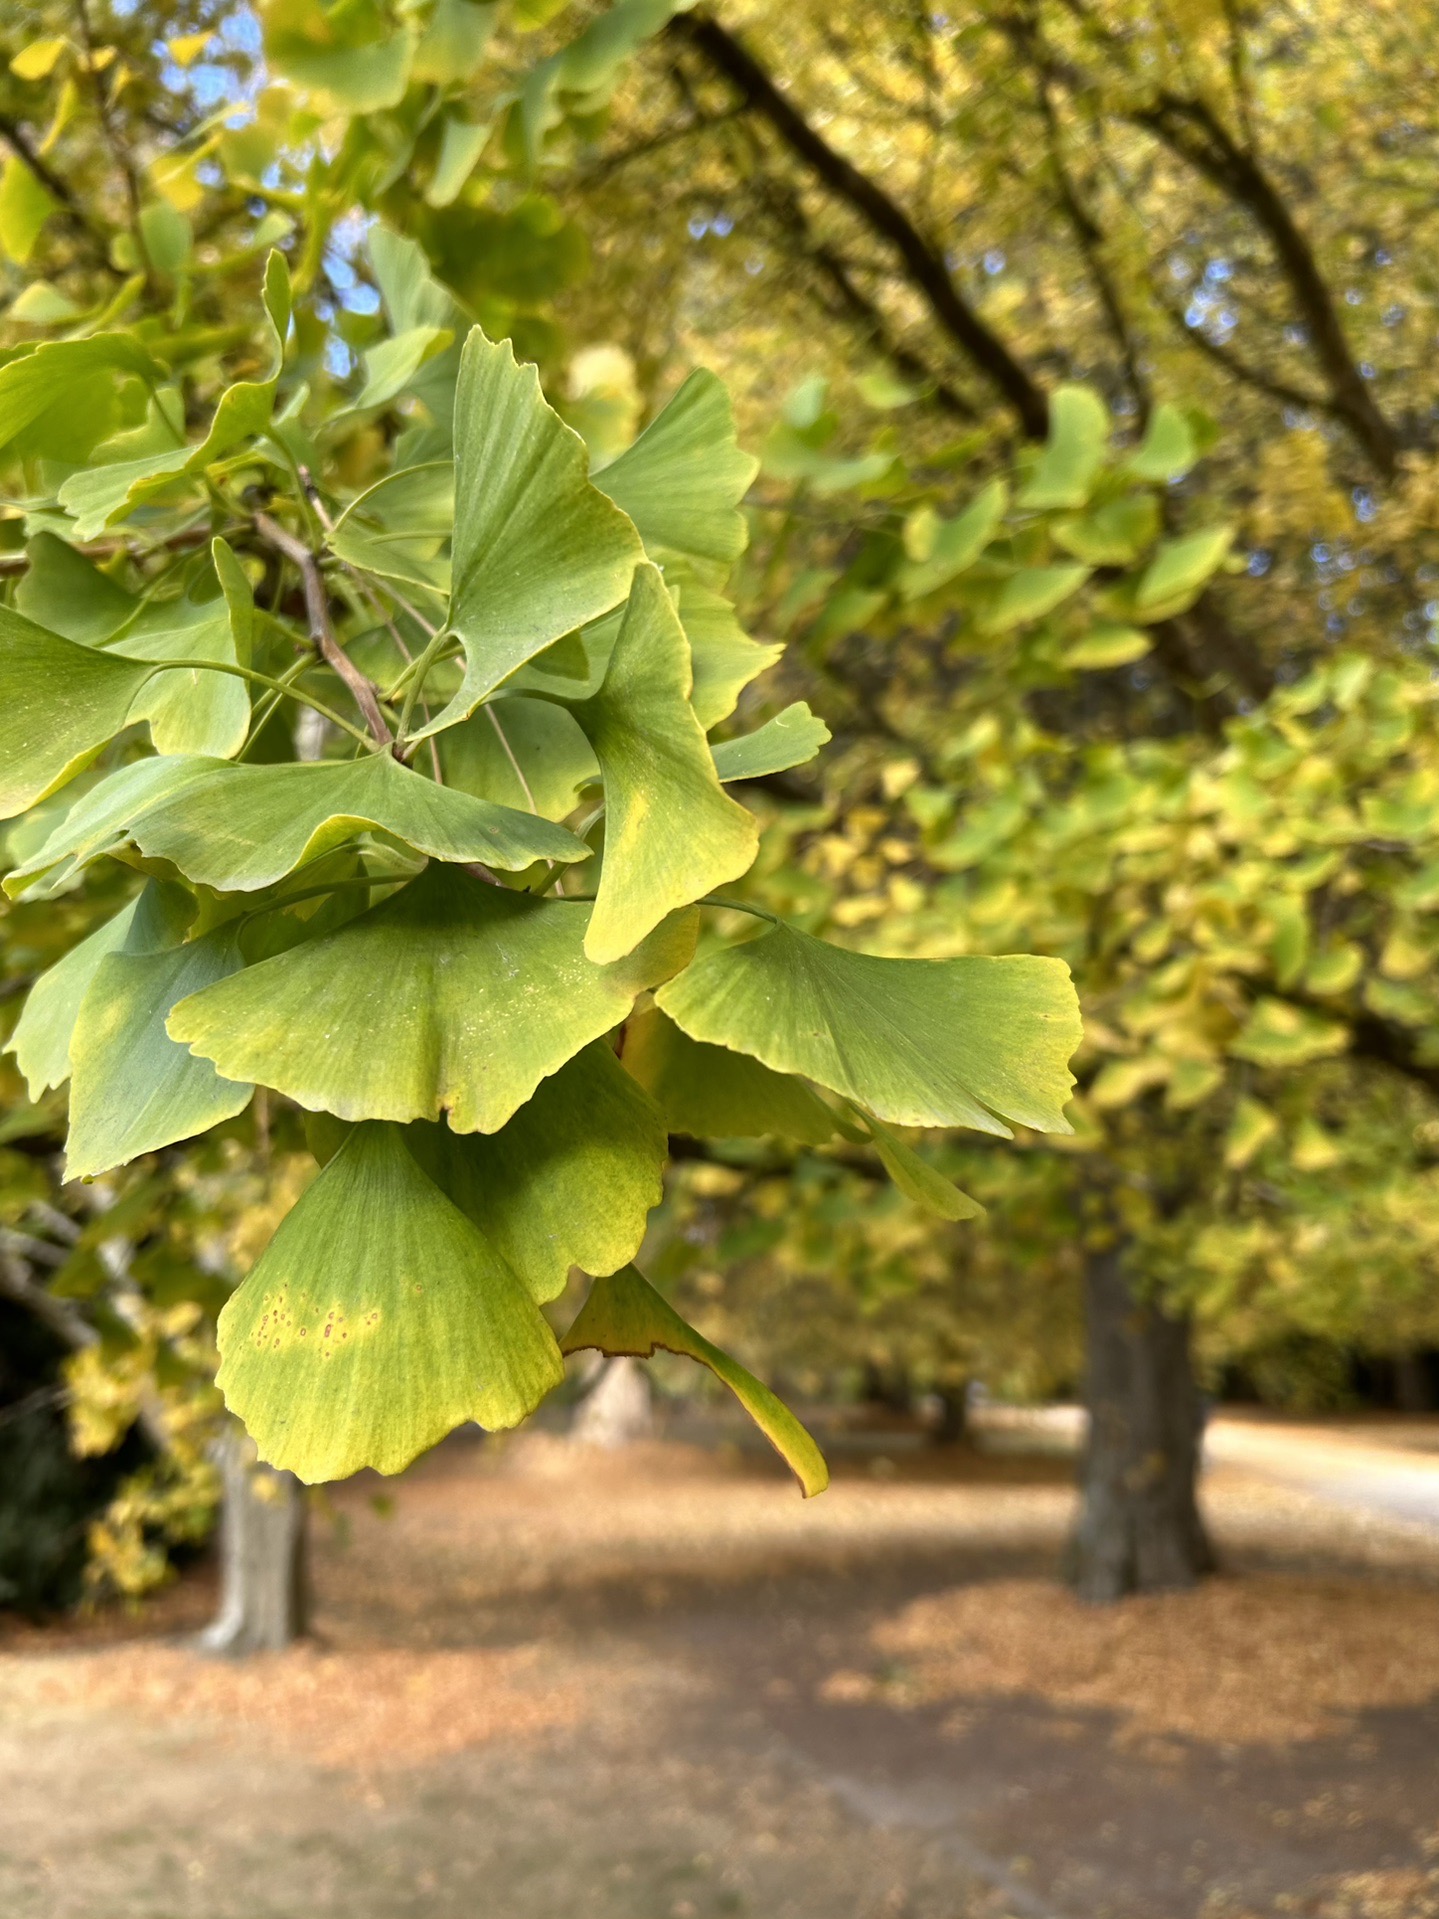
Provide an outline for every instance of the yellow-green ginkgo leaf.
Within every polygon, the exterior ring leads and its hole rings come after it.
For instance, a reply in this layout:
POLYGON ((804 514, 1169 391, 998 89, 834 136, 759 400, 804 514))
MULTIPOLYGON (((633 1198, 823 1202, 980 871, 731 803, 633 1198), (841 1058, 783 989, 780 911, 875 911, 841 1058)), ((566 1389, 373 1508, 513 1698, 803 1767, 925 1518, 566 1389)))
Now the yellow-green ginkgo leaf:
POLYGON ((910 557, 899 569, 895 582, 905 599, 915 600, 949 583, 974 564, 997 531, 1010 501, 1005 481, 994 480, 984 487, 963 513, 952 520, 937 520, 923 557, 910 557))
POLYGON ((561 1350, 567 1355, 589 1348, 608 1354, 648 1358, 659 1348, 693 1359, 709 1368, 737 1397, 748 1414, 795 1473, 806 1498, 823 1491, 829 1482, 828 1468, 817 1445, 801 1423, 770 1390, 734 1360, 690 1327, 632 1265, 596 1281, 582 1310, 562 1342, 561 1350))
POLYGON ((231 666, 239 664, 229 605, 223 594, 199 603, 186 596, 148 605, 106 649, 119 656, 139 660, 183 660, 196 662, 192 667, 158 672, 146 683, 131 707, 130 721, 148 720, 156 751, 164 755, 201 754, 227 760, 245 745, 251 714, 248 684, 238 675, 204 670, 206 661, 231 666))
POLYGON ((832 737, 826 724, 813 714, 805 701, 793 703, 753 733, 712 745, 712 757, 720 780, 726 783, 760 778, 810 761, 832 737))
POLYGON ((474 880, 458 868, 433 864, 415 881, 340 929, 259 963, 180 1004, 170 1018, 169 1031, 229 1077, 259 1080, 307 1107, 350 1119, 437 1119, 447 1111, 456 1130, 494 1132, 530 1097, 541 1080, 625 1018, 639 993, 680 969, 694 949, 695 915, 676 916, 622 962, 600 967, 584 957, 583 942, 590 909, 585 903, 544 900, 474 880))
POLYGON ((740 627, 733 604, 701 583, 685 579, 678 585, 678 611, 690 647, 693 676, 691 701, 701 725, 707 730, 734 712, 741 691, 783 655, 783 645, 755 641, 740 627))
POLYGON ((148 953, 176 945, 194 912, 194 900, 183 889, 152 882, 116 915, 75 946, 35 981, 6 1049, 13 1054, 34 1101, 47 1089, 61 1085, 70 1074, 70 1045, 79 1011, 103 958, 115 952, 148 953))
POLYGON ((191 758, 139 763, 169 770, 151 775, 148 795, 136 767, 122 769, 88 794, 27 865, 27 872, 42 871, 72 849, 112 850, 126 839, 147 857, 166 860, 190 879, 219 891, 257 891, 362 832, 378 831, 433 859, 520 871, 539 859, 573 861, 589 857, 588 846, 560 826, 437 783, 401 765, 384 752, 349 761, 254 764, 191 758), (118 812, 117 831, 103 837, 96 829, 118 812), (107 791, 121 789, 118 807, 107 791))
POLYGON ((83 645, 101 645, 124 627, 139 609, 140 602, 84 555, 53 533, 41 530, 26 545, 27 567, 15 586, 15 609, 28 619, 54 633, 83 645))
POLYGON ((1028 510, 1073 509, 1086 504, 1104 462, 1111 418, 1102 399, 1090 389, 1075 385, 1062 385, 1050 397, 1050 426, 1048 438, 1030 478, 1018 496, 1017 505, 1028 510))
POLYGON ((855 1108, 889 1177, 905 1196, 928 1211, 950 1222, 982 1217, 985 1209, 923 1159, 900 1137, 870 1113, 855 1108))
POLYGON ((244 1110, 253 1086, 220 1077, 209 1061, 192 1055, 168 1036, 164 1022, 177 1002, 233 974, 242 966, 237 925, 231 922, 194 941, 153 953, 112 952, 100 960, 79 1010, 69 1048, 71 1069, 70 1126, 66 1150, 66 1177, 86 1178, 200 1132, 244 1110))
POLYGON ((595 1275, 612 1272, 635 1256, 643 1239, 649 1214, 662 1197, 668 1131, 658 1106, 622 1068, 606 1042, 589 1045, 546 1080, 498 1133, 463 1134, 422 1122, 406 1130, 410 1151, 435 1182, 474 1221, 541 1302, 562 1293, 573 1266, 595 1275))
POLYGON ((545 699, 504 696, 484 703, 469 719, 437 736, 446 785, 508 808, 528 810, 547 820, 562 820, 573 811, 585 786, 599 783, 599 767, 589 744, 574 717, 562 706, 545 699))
POLYGON ((66 479, 58 491, 59 503, 74 517, 76 537, 91 540, 145 495, 184 475, 198 473, 230 449, 265 428, 272 413, 291 314, 291 290, 285 257, 274 249, 268 255, 263 292, 264 331, 268 364, 262 379, 237 382, 222 393, 204 440, 194 445, 187 443, 132 459, 89 465, 66 479))
POLYGON ((750 813, 723 792, 705 736, 689 702, 691 671, 685 635, 658 571, 647 563, 636 570, 632 593, 599 695, 576 710, 599 761, 605 788, 605 846, 602 873, 584 950, 595 962, 610 962, 629 952, 674 909, 697 900, 715 886, 739 877, 754 862, 759 831, 750 813))
POLYGON ((511 673, 555 641, 623 601, 642 547, 631 522, 588 480, 585 444, 545 402, 534 366, 517 364, 510 341, 495 344, 476 327, 465 342, 455 403, 455 500, 450 623, 465 648, 465 675, 459 691, 421 736, 462 720, 511 673))
POLYGON ((692 1039, 654 1007, 632 1016, 626 1025, 622 1056, 624 1066, 658 1101, 672 1130, 698 1138, 779 1137, 815 1146, 829 1140, 837 1129, 834 1113, 802 1079, 774 1072, 749 1055, 692 1039))
POLYGON ((10 818, 57 789, 89 763, 127 723, 131 706, 152 675, 148 664, 71 642, 0 606, 0 817, 10 818))
POLYGON ((652 555, 676 554, 727 569, 745 549, 748 528, 738 507, 758 469, 758 461, 739 448, 726 385, 707 369, 696 369, 634 444, 596 475, 595 484, 630 517, 652 555))
POLYGON ((260 1259, 221 1312, 219 1385, 231 1410, 243 1420, 263 1458, 311 1483, 342 1478, 364 1467, 395 1474, 455 1427, 473 1420, 495 1431, 518 1424, 563 1377, 554 1337, 522 1281, 412 1159, 397 1128, 374 1123, 356 1127, 279 1227, 260 1259))
POLYGON ((865 956, 780 925, 752 942, 711 951, 657 992, 658 1003, 691 1037, 751 1054, 778 1072, 799 1074, 848 1097, 894 1125, 963 1126, 1007 1137, 1006 1121, 1044 1132, 1071 1132, 1062 1110, 1074 1085, 1067 1064, 1081 1037, 1078 1004, 1067 966, 1059 960, 1028 956, 911 959, 865 956))
POLYGON ((89 861, 118 852, 130 843, 130 827, 153 805, 196 786, 225 762, 187 757, 147 757, 120 767, 83 792, 44 840, 4 878, 4 891, 10 896, 44 897, 68 885, 89 861))
POLYGON ((124 421, 127 396, 138 395, 143 409, 144 392, 158 384, 162 372, 134 336, 115 331, 77 340, 45 342, 0 366, 0 447, 28 457, 39 451, 54 459, 80 462, 124 421))

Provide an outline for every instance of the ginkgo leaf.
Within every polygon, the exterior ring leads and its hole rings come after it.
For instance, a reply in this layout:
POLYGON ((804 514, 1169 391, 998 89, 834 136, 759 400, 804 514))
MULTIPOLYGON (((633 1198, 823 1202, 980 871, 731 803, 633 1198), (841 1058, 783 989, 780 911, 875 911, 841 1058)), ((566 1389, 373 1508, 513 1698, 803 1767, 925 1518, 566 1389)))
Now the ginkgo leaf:
POLYGON ((85 468, 69 477, 58 490, 59 503, 74 517, 76 536, 84 541, 95 537, 145 494, 185 474, 199 472, 236 444, 263 430, 272 413, 291 312, 291 289, 284 255, 273 249, 267 259, 262 305, 268 324, 269 365, 262 379, 237 382, 222 393, 206 435, 200 443, 85 468))
POLYGON ((130 843, 130 827, 152 805, 199 785, 225 762, 192 758, 146 757, 118 768, 83 793, 40 845, 5 877, 4 889, 9 896, 42 897, 68 884, 90 860, 114 853, 130 843))
POLYGON ((10 817, 50 794, 87 765, 126 724, 132 704, 151 675, 148 665, 66 640, 0 605, 0 817, 10 817))
POLYGON ((630 600, 600 693, 576 712, 599 760, 605 787, 605 848, 600 882, 585 945, 587 956, 602 964, 629 953, 667 914, 748 870, 758 848, 758 826, 748 811, 724 794, 703 732, 689 702, 690 662, 684 633, 657 569, 647 564, 637 569, 630 600))
POLYGON ((1077 1000, 1064 962, 1030 955, 926 960, 862 955, 781 925, 746 944, 711 951, 657 992, 658 1003, 691 1037, 752 1054, 778 1072, 797 1073, 846 1096, 893 1124, 966 1127, 1007 1137, 1005 1120, 1044 1132, 1070 1132, 1062 1110, 1074 1082, 1066 1066, 1081 1037, 1077 1000))
POLYGON ((573 811, 583 787, 599 782, 599 768, 592 749, 571 712, 550 700, 507 696, 486 702, 468 719, 437 737, 446 784, 508 808, 532 810, 546 820, 563 820, 573 811))
POLYGON ((1156 609, 1179 610, 1188 605, 1227 556, 1234 539, 1234 527, 1220 526, 1163 542, 1156 551, 1139 582, 1135 598, 1136 610, 1152 618, 1157 616, 1156 609))
POLYGON ((595 476, 595 484, 630 517, 652 555, 677 554, 727 569, 745 549, 748 528, 738 506, 758 470, 758 461, 739 448, 726 385, 707 369, 696 369, 633 445, 595 476))
POLYGON ((176 944, 194 912, 194 900, 181 889, 152 882, 113 918, 100 926, 35 981, 6 1049, 13 1053, 33 1101, 49 1088, 61 1085, 70 1074, 70 1045, 79 1010, 103 958, 114 952, 149 953, 176 944))
POLYGON ((68 543, 52 533, 41 530, 27 544, 25 554, 27 565, 15 588, 15 610, 45 629, 82 645, 98 646, 122 629, 138 610, 140 602, 68 543))
POLYGON ((923 1159, 904 1141, 873 1114, 856 1108, 880 1160, 896 1187, 915 1203, 941 1218, 953 1222, 983 1217, 985 1209, 923 1159))
POLYGON ((1191 426, 1183 410, 1165 401, 1155 408, 1149 420, 1142 442, 1126 462, 1129 472, 1139 479, 1162 484, 1182 476, 1196 463, 1198 451, 1191 426))
POLYGON ((200 603, 188 597, 147 605, 106 649, 118 656, 140 660, 193 660, 196 664, 188 670, 163 671, 152 676, 131 704, 130 721, 148 720, 155 749, 162 755, 197 754, 229 759, 244 747, 251 717, 249 688, 237 675, 204 671, 204 662, 238 665, 228 602, 222 595, 200 603))
POLYGON ((119 332, 97 334, 85 339, 43 343, 0 366, 0 449, 10 448, 26 456, 41 449, 51 459, 80 461, 120 423, 124 388, 134 392, 156 387, 162 371, 133 335, 119 332))
POLYGON ((164 1022, 177 1002, 233 974, 243 965, 234 921, 194 941, 153 953, 113 952, 101 958, 79 1010, 69 1048, 71 1069, 70 1126, 66 1150, 66 1177, 85 1178, 201 1132, 245 1109, 254 1087, 220 1077, 208 1060, 194 1057, 168 1036, 164 1022))
POLYGON ((494 1132, 529 1098, 541 1080, 625 1017, 639 993, 680 969, 694 948, 694 915, 677 916, 618 965, 594 966, 582 953, 589 905, 533 897, 474 880, 457 868, 432 864, 417 880, 342 928, 258 964, 179 1005, 168 1022, 171 1034, 232 1078, 257 1079, 304 1105, 346 1118, 435 1119, 448 1110, 455 1130, 494 1132))
POLYGON ((699 582, 684 580, 678 586, 678 611, 690 648, 693 676, 691 702, 702 727, 707 731, 734 711, 740 692, 781 657, 783 645, 757 642, 742 630, 731 603, 699 582))
POLYGON ((447 459, 407 467, 385 476, 351 502, 326 538, 331 551, 351 565, 410 587, 417 586, 438 594, 449 592, 451 577, 450 545, 455 511, 455 479, 453 463, 447 459))
POLYGON ((438 784, 380 752, 351 761, 256 764, 189 758, 141 763, 157 769, 143 782, 137 766, 123 769, 93 789, 11 882, 22 882, 74 849, 109 853, 126 840, 146 857, 167 860, 188 878, 221 891, 257 891, 365 831, 383 832, 425 856, 458 864, 476 862, 506 870, 522 871, 536 860, 576 861, 590 857, 587 845, 558 825, 438 784), (115 818, 119 830, 103 833, 103 822, 115 818), (111 787, 120 791, 119 804, 111 802, 111 787))
POLYGON ((835 1115, 802 1079, 774 1072, 747 1054, 693 1040, 657 1008, 632 1015, 626 1025, 622 1055, 623 1065, 661 1106, 671 1130, 700 1138, 777 1136, 812 1146, 830 1140, 836 1129, 835 1115))
POLYGON ((821 1493, 829 1483, 828 1469, 820 1450, 802 1424, 774 1394, 743 1367, 689 1326, 632 1265, 595 1282, 582 1310, 560 1345, 565 1356, 589 1347, 607 1354, 649 1358, 657 1348, 694 1359, 709 1368, 736 1396, 747 1413, 795 1473, 805 1497, 821 1493))
POLYGON ((589 1045, 546 1080, 498 1133, 464 1134, 420 1122, 406 1130, 409 1149, 426 1172, 475 1223, 542 1303, 561 1294, 574 1265, 593 1275, 612 1272, 635 1256, 643 1239, 650 1211, 661 1201, 667 1144, 666 1122, 657 1105, 624 1070, 605 1041, 589 1045))
POLYGON ((828 728, 803 701, 792 704, 752 734, 712 744, 713 763, 721 782, 743 781, 790 769, 810 761, 832 737, 828 728))
POLYGON ((1008 506, 1009 492, 1004 480, 994 480, 984 487, 962 514, 952 520, 937 522, 927 553, 920 559, 910 559, 900 568, 895 582, 905 599, 917 599, 945 585, 970 567, 995 535, 1008 506))
POLYGON ((999 586, 980 611, 977 621, 978 631, 996 635, 1042 617, 1071 596, 1090 576, 1091 568, 1078 564, 1020 568, 999 586))
POLYGON ((518 366, 509 340, 495 344, 476 327, 465 342, 455 403, 456 474, 450 623, 463 644, 467 669, 460 690, 420 737, 464 718, 517 668, 559 638, 623 601, 642 546, 630 521, 588 480, 585 444, 546 403, 533 365, 518 366))
POLYGON ((1029 480, 1018 496, 1017 505, 1028 510, 1073 509, 1085 505, 1105 459, 1110 423, 1109 411, 1098 395, 1084 386, 1062 385, 1049 397, 1050 423, 1048 439, 1029 480))
POLYGON ((230 1409, 244 1421, 263 1458, 311 1483, 345 1477, 364 1467, 395 1474, 452 1429, 472 1419, 493 1430, 511 1427, 527 1416, 564 1374, 554 1338, 523 1282, 417 1165, 397 1128, 374 1123, 357 1127, 279 1226, 261 1258, 219 1315, 220 1386, 230 1409))

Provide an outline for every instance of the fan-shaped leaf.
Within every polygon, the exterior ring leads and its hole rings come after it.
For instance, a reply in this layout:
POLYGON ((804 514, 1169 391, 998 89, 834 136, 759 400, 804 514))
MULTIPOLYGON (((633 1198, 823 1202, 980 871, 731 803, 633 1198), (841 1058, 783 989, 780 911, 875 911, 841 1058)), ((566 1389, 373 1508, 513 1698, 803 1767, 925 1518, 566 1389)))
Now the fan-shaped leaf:
POLYGON ((88 1177, 200 1132, 244 1110, 253 1086, 221 1078, 208 1060, 194 1057, 167 1035, 165 1021, 176 1002, 236 972, 242 964, 236 924, 230 923, 192 942, 154 953, 113 952, 101 959, 79 1009, 69 1050, 72 1076, 66 1170, 69 1179, 88 1177))
POLYGON ((900 567, 896 583, 902 595, 912 601, 940 588, 968 569, 979 557, 999 527, 1009 502, 1008 488, 1001 479, 988 484, 957 519, 939 522, 924 558, 909 560, 900 567))
POLYGON ((61 1085, 70 1074, 70 1044, 80 1007, 103 959, 114 952, 147 953, 175 945, 194 912, 194 900, 181 889, 151 883, 113 918, 98 928, 35 981, 6 1049, 14 1054, 33 1101, 49 1088, 61 1085))
POLYGON ((686 580, 679 587, 678 609, 691 654, 693 677, 691 703, 705 731, 733 713, 741 691, 782 656, 783 645, 758 643, 742 630, 731 602, 699 583, 686 580))
POLYGON ((254 1078, 313 1108, 346 1118, 436 1119, 447 1110, 457 1131, 495 1132, 529 1098, 540 1081, 625 1017, 639 992, 677 971, 694 948, 694 915, 674 918, 620 964, 601 967, 588 962, 582 950, 589 909, 584 903, 543 900, 481 883, 453 867, 432 865, 415 882, 339 930, 260 963, 177 1006, 168 1030, 232 1078, 254 1078))
POLYGON ((1110 426, 1109 412, 1097 394, 1085 387, 1064 384, 1050 396, 1050 427, 1048 439, 1031 477, 1018 496, 1017 505, 1029 510, 1072 509, 1085 505, 1104 462, 1110 426))
POLYGON ((92 760, 126 724, 131 706, 151 676, 148 665, 66 640, 0 606, 0 817, 11 817, 57 789, 92 760))
POLYGON ((599 760, 606 790, 605 860, 584 950, 597 963, 612 961, 631 951, 668 913, 747 871, 758 848, 758 830, 752 815, 723 793, 704 734, 689 702, 691 675, 686 638, 657 569, 647 564, 637 569, 630 600, 600 693, 576 711, 599 760))
POLYGON ((822 1453, 804 1427, 768 1388, 688 1325, 631 1265, 613 1275, 596 1281, 581 1312, 561 1343, 565 1355, 591 1347, 607 1354, 649 1358, 659 1347, 707 1366, 734 1393, 752 1419, 794 1471, 806 1497, 822 1492, 830 1480, 822 1453))
POLYGON ((652 555, 677 554, 727 570, 745 548, 748 528, 738 507, 758 469, 758 461, 739 448, 728 393, 722 381, 706 369, 696 369, 634 444, 597 475, 594 483, 630 517, 652 555))
POLYGON ((856 1108, 887 1173, 902 1193, 926 1210, 948 1221, 955 1222, 983 1216, 985 1209, 941 1174, 872 1114, 856 1108))
POLYGON ((429 1175, 476 1224, 541 1302, 561 1294, 573 1265, 593 1274, 611 1273, 637 1254, 650 1212, 662 1197, 667 1138, 664 1117, 655 1103, 621 1067, 606 1042, 594 1042, 553 1074, 496 1134, 462 1134, 419 1122, 407 1130, 408 1149, 429 1175))
POLYGON ((465 342, 455 403, 456 485, 450 621, 465 647, 466 671, 460 691, 423 733, 435 732, 465 717, 513 671, 554 641, 621 602, 642 549, 631 523, 588 481, 585 445, 544 401, 533 365, 517 366, 510 342, 494 344, 476 327, 465 342))
POLYGON ((473 1419, 494 1430, 514 1426, 528 1414, 564 1374, 553 1336, 520 1278, 414 1162, 397 1128, 373 1124, 357 1127, 282 1223, 250 1275, 227 1303, 219 1320, 220 1386, 231 1409, 244 1421, 264 1458, 312 1483, 344 1477, 364 1467, 395 1474, 459 1424, 473 1419))
POLYGON ((694 1040, 654 1007, 627 1021, 622 1058, 624 1067, 656 1098, 664 1112, 670 1129, 699 1138, 755 1137, 772 1135, 814 1146, 832 1138, 837 1127, 833 1113, 803 1080, 775 1072, 744 1053, 694 1040))
POLYGON ((712 745, 712 757, 721 782, 743 781, 790 769, 810 761, 832 737, 826 724, 813 714, 805 701, 790 705, 754 733, 712 745))
POLYGON ((691 1037, 750 1053, 778 1072, 797 1073, 845 1095, 893 1124, 968 1127, 1005 1136, 1004 1120, 1047 1132, 1070 1132, 1063 1110, 1073 1082, 1066 1065, 1081 1036, 1077 1000, 1063 961, 1024 956, 938 960, 878 958, 841 949, 784 925, 752 941, 709 953, 657 992, 658 1003, 691 1037))

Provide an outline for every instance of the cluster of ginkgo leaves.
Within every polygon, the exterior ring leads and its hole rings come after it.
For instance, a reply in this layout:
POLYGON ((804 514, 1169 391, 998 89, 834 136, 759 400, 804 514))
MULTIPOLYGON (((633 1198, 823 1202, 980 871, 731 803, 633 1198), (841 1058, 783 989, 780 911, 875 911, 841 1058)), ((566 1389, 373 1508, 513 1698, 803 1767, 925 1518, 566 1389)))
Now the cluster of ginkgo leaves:
POLYGON ((718 380, 696 372, 628 450, 592 477, 583 444, 545 401, 535 370, 473 326, 412 244, 378 228, 370 248, 389 326, 356 397, 324 407, 285 372, 292 292, 283 255, 268 256, 251 377, 228 385, 200 419, 160 328, 84 330, 13 353, 0 370, 0 443, 28 543, 0 624, 0 813, 13 819, 8 894, 33 901, 75 892, 97 868, 133 870, 133 896, 35 983, 10 1044, 34 1094, 69 1079, 68 1176, 88 1179, 234 1121, 260 1089, 303 1110, 320 1170, 220 1317, 221 1387, 268 1459, 314 1481, 403 1466, 460 1422, 514 1426, 558 1383, 569 1350, 690 1353, 730 1384, 811 1492, 826 1480, 818 1450, 774 1396, 683 1322, 632 1265, 660 1192, 669 1131, 868 1140, 900 1186, 951 1218, 979 1210, 916 1155, 894 1126, 1062 1129, 1078 1010, 1063 962, 1037 958, 885 959, 835 946, 715 895, 754 862, 758 826, 726 787, 809 759, 828 735, 803 705, 744 737, 708 740, 775 652, 744 635, 721 589, 746 537, 739 503, 753 475, 718 380), (333 446, 402 406, 382 477, 350 489, 333 446), (596 1281, 563 1341, 543 1313, 576 1267, 596 1281))

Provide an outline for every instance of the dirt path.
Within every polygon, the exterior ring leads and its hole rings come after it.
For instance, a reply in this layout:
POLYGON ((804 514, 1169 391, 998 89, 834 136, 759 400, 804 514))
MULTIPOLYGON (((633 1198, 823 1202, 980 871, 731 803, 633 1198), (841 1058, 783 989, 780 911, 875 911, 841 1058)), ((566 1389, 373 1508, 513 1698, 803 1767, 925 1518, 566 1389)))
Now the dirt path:
MULTIPOLYGON (((1304 1912, 1325 1919, 1424 1919, 1439 1909, 1439 1548, 1429 1531, 1218 1469, 1208 1495, 1229 1560, 1249 1573, 1199 1595, 1086 1614, 1051 1583, 1071 1499, 1062 1462, 908 1455, 858 1462, 810 1505, 748 1456, 716 1460, 674 1445, 584 1465, 559 1442, 537 1438, 503 1452, 454 1444, 369 1504, 380 1483, 346 1487, 318 1529, 319 1648, 234 1669, 107 1628, 0 1642, 0 1914, 23 1919, 598 1919, 1231 1919, 1304 1912)), ((175 1629, 204 1612, 208 1594, 193 1581, 153 1621, 175 1629)))

